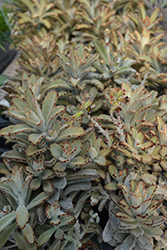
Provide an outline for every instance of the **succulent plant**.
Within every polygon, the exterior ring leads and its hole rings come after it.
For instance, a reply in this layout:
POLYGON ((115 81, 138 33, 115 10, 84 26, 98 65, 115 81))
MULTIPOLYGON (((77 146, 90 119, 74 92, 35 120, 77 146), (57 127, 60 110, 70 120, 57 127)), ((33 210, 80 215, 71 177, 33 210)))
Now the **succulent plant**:
POLYGON ((109 29, 106 29, 104 35, 105 33, 105 47, 101 42, 97 41, 94 41, 94 45, 96 50, 100 56, 101 57, 98 63, 94 63, 94 65, 98 71, 99 75, 98 74, 97 78, 105 81, 109 80, 111 81, 112 79, 112 82, 120 85, 124 82, 128 82, 128 75, 132 77, 132 75, 137 71, 131 67, 133 65, 134 61, 125 57, 125 48, 120 48, 118 51, 114 52, 111 43, 110 45, 110 40, 109 29))
MULTIPOLYGON (((18 233, 17 227, 22 232, 23 238, 29 246, 31 245, 35 247, 31 249, 36 249, 36 241, 34 233, 29 220, 30 215, 29 214, 31 209, 48 199, 50 195, 44 192, 41 193, 34 198, 35 199, 30 200, 31 192, 29 189, 29 183, 32 178, 31 176, 23 177, 23 168, 19 168, 15 166, 12 171, 11 179, 5 177, 1 178, 0 187, 1 192, 4 192, 6 196, 6 201, 3 207, 1 207, 1 220, 0 218, 1 224, 1 232, 0 236, 2 240, 1 241, 1 249, 6 242, 8 238, 13 232, 15 229, 18 233), (5 240, 3 238, 5 234, 5 240), (15 221, 12 225, 10 224, 15 221)), ((4 202, 4 197, 3 200, 4 202)))
POLYGON ((6 247, 6 241, 14 241, 19 249, 32 250, 72 250, 80 250, 86 248, 92 236, 96 235, 99 242, 104 241, 119 250, 154 250, 167 249, 167 232, 166 228, 167 208, 167 139, 166 124, 167 120, 166 73, 166 47, 165 28, 162 24, 166 6, 161 0, 139 1, 116 0, 112 1, 106 0, 69 0, 54 1, 48 0, 18 0, 15 4, 18 14, 15 14, 14 42, 22 53, 18 59, 20 67, 17 75, 7 82, 3 88, 10 94, 6 97, 11 106, 3 113, 9 118, 11 125, 0 130, 0 136, 13 144, 12 149, 2 154, 3 161, 0 165, 0 194, 0 248, 6 247), (105 226, 101 212, 107 213, 108 221, 105 226))
POLYGON ((132 126, 137 129, 145 130, 149 131, 149 128, 153 127, 157 115, 163 116, 167 113, 164 108, 157 108, 159 104, 159 101, 157 97, 157 92, 153 91, 149 92, 144 86, 140 86, 133 91, 128 83, 122 83, 121 89, 111 88, 109 87, 105 89, 106 95, 105 93, 106 98, 103 104, 109 109, 109 115, 105 114, 101 114, 95 118, 100 123, 102 127, 106 127, 111 128, 111 132, 112 131, 121 133, 122 129, 123 131, 128 132, 132 126), (149 112, 145 111, 148 110, 149 112))
POLYGON ((78 90, 84 90, 86 84, 91 84, 96 86, 101 90, 103 90, 103 86, 101 82, 95 79, 94 78, 94 77, 96 70, 93 66, 93 62, 97 61, 98 55, 91 55, 91 56, 84 50, 84 46, 80 45, 78 48, 77 52, 74 52, 74 48, 70 47, 70 51, 69 58, 64 57, 63 55, 59 54, 58 55, 60 59, 63 64, 63 66, 67 80, 66 80, 68 84, 71 88, 75 88, 76 94, 79 94, 78 90))
MULTIPOLYGON (((57 22, 60 26, 59 32, 60 36, 61 37, 65 32, 68 37, 68 40, 71 40, 73 30, 75 30, 75 26, 78 21, 77 15, 76 13, 78 9, 78 3, 76 0, 72 0, 68 1, 64 0, 58 1, 56 0, 54 3, 57 14, 56 18, 57 22)), ((53 29, 53 31, 57 36, 56 32, 56 29, 53 29)))
POLYGON ((138 3, 138 8, 136 12, 129 12, 124 15, 118 17, 122 20, 120 21, 123 22, 130 31, 131 32, 137 31, 141 34, 144 28, 147 28, 151 33, 151 34, 155 36, 156 33, 160 32, 160 28, 158 24, 162 21, 163 17, 160 15, 159 14, 160 10, 159 8, 153 9, 153 11, 151 15, 147 15, 147 12, 145 7, 143 3, 138 3))
MULTIPOLYGON (((60 210, 60 206, 57 200, 55 202, 50 205, 49 203, 47 206, 45 212, 46 216, 50 221, 51 227, 39 236, 38 241, 38 246, 41 246, 45 244, 53 234, 56 239, 55 244, 58 244, 62 239, 68 239, 68 240, 66 240, 66 244, 63 244, 65 248, 65 246, 68 242, 70 238, 70 240, 75 243, 76 242, 74 238, 74 240, 72 240, 72 237, 67 237, 69 236, 65 235, 65 232, 68 231, 75 222, 75 218, 74 216, 64 212, 60 210)), ((58 248, 61 249, 61 247, 58 248)), ((77 249, 76 246, 75 249, 77 249)))
POLYGON ((33 74, 29 77, 27 72, 23 72, 21 79, 17 81, 13 79, 13 80, 8 81, 7 85, 5 86, 4 87, 7 92, 8 92, 8 96, 6 96, 7 99, 10 103, 11 105, 11 101, 14 96, 20 96, 21 100, 25 98, 25 92, 28 87, 31 89, 35 97, 38 101, 41 101, 43 98, 44 94, 42 90, 42 89, 44 85, 44 77, 38 77, 33 74))
POLYGON ((165 48, 166 43, 162 42, 154 48, 153 53, 150 57, 151 58, 146 58, 146 64, 140 70, 142 73, 147 71, 147 81, 146 86, 148 86, 151 88, 159 90, 161 88, 166 88, 166 46, 165 48))
POLYGON ((154 50, 155 45, 158 43, 163 36, 163 34, 159 34, 158 36, 152 37, 151 36, 151 32, 146 28, 144 28, 140 34, 136 29, 133 33, 129 34, 130 38, 131 38, 130 45, 128 45, 127 52, 127 56, 134 59, 135 58, 138 60, 142 60, 145 58, 149 58, 152 54, 154 50))
POLYGON ((161 207, 164 198, 160 195, 155 195, 157 187, 156 185, 147 185, 142 181, 137 181, 132 179, 129 183, 120 185, 121 196, 114 195, 110 195, 110 198, 114 203, 116 207, 110 211, 112 214, 103 232, 103 239, 111 245, 117 247, 114 249, 153 249, 153 243, 152 238, 163 234, 161 227, 164 221, 164 216, 154 215, 154 211, 161 207))
POLYGON ((18 33, 17 35, 13 36, 14 42, 14 43, 18 43, 20 40, 25 39, 27 35, 31 37, 38 34, 38 33, 43 32, 42 29, 51 29, 57 15, 57 12, 55 8, 55 5, 52 1, 52 3, 48 0, 44 0, 40 1, 36 0, 31 1, 31 0, 26 1, 22 0, 20 0, 15 3, 17 9, 17 13, 15 15, 16 23, 13 31, 18 33))
POLYGON ((130 11, 134 12, 138 7, 138 1, 136 0, 129 0, 131 1, 123 0, 117 0, 115 1, 114 2, 113 7, 117 12, 118 14, 124 12, 130 12, 130 11))
POLYGON ((103 39, 103 33, 106 28, 108 28, 112 31, 117 30, 120 28, 120 24, 117 19, 115 15, 115 10, 112 9, 112 4, 110 3, 106 4, 99 0, 84 1, 80 0, 80 7, 78 11, 75 14, 79 16, 80 20, 77 25, 76 23, 76 31, 73 32, 74 37, 73 40, 78 42, 82 41, 82 43, 88 43, 94 40, 94 39, 99 40, 103 39))
POLYGON ((39 77, 44 77, 47 81, 47 79, 51 79, 57 77, 61 74, 60 70, 60 66, 58 60, 58 58, 56 54, 58 50, 56 43, 54 41, 54 35, 50 35, 46 34, 42 39, 35 36, 24 43, 19 44, 19 48, 22 55, 18 58, 18 62, 20 66, 19 73, 27 71, 29 75, 33 73, 34 74, 35 74, 39 77))

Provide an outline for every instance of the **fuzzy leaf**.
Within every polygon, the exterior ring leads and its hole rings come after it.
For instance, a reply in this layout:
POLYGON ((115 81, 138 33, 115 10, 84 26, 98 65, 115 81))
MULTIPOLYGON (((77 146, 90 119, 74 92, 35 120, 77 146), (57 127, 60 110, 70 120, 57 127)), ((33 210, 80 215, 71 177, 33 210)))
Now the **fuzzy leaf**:
POLYGON ((103 91, 104 87, 104 86, 99 80, 95 79, 91 79, 89 82, 93 84, 101 91, 103 91))
POLYGON ((33 244, 35 241, 35 236, 32 228, 29 223, 27 224, 26 225, 22 230, 23 233, 26 239, 29 244, 33 244))
POLYGON ((56 81, 51 81, 47 86, 47 90, 51 89, 60 88, 58 87, 68 89, 70 90, 72 88, 66 83, 68 82, 64 82, 66 81, 59 79, 54 80, 56 81))
POLYGON ((52 182, 56 188, 60 189, 64 189, 67 183, 66 178, 64 177, 60 177, 58 178, 54 178, 52 181, 52 182))
POLYGON ((10 134, 16 134, 25 132, 29 132, 32 131, 30 132, 37 131, 28 125, 26 124, 16 124, 18 125, 14 125, 12 129, 11 127, 10 134))
POLYGON ((27 206, 27 208, 28 210, 42 203, 50 197, 50 194, 47 194, 46 192, 42 192, 38 195, 32 200, 31 201, 27 206))
POLYGON ((38 239, 38 246, 42 246, 47 243, 47 242, 55 231, 56 230, 54 226, 53 228, 50 229, 41 234, 38 239))
MULTIPOLYGON (((133 217, 132 217, 125 213, 119 212, 118 212, 114 215, 122 221, 127 222, 134 222, 137 220, 133 217)), ((128 224, 127 226, 129 229, 130 224, 128 224)))
POLYGON ((94 178, 92 179, 97 178, 99 177, 99 173, 95 170, 91 169, 82 169, 84 170, 80 170, 76 172, 71 173, 73 174, 68 174, 67 178, 66 176, 67 180, 73 180, 78 179, 82 178, 80 179, 87 178, 85 179, 90 178, 94 178))
POLYGON ((63 151, 62 147, 55 143, 53 143, 50 145, 50 149, 52 156, 56 158, 57 159, 62 156, 63 151))
POLYGON ((80 156, 78 156, 76 157, 70 161, 70 162, 67 166, 67 168, 79 168, 83 167, 86 163, 84 157, 80 156))
POLYGON ((41 178, 45 180, 45 179, 49 179, 53 178, 54 174, 53 170, 49 169, 45 169, 41 174, 41 178))
POLYGON ((132 250, 135 245, 136 242, 134 238, 130 235, 128 236, 127 236, 125 240, 123 242, 121 246, 121 250, 128 250, 126 249, 131 250, 132 250))
POLYGON ((35 146, 31 145, 29 146, 28 147, 26 151, 26 155, 29 156, 34 156, 40 154, 41 154, 47 150, 45 148, 41 148, 41 149, 35 146))
POLYGON ((136 70, 130 67, 121 67, 120 69, 116 71, 116 75, 119 75, 124 74, 122 75, 126 74, 124 75, 134 73, 136 72, 136 70))
POLYGON ((107 164, 107 159, 106 161, 105 157, 101 156, 98 156, 97 158, 93 160, 95 163, 101 166, 106 166, 107 164))
POLYGON ((16 222, 19 228, 23 229, 28 222, 29 216, 27 209, 24 205, 19 205, 19 206, 16 211, 16 222))
POLYGON ((132 153, 131 153, 127 150, 125 148, 117 147, 117 150, 121 153, 125 155, 125 156, 132 157, 132 153))
POLYGON ((91 183, 88 181, 79 181, 81 182, 72 185, 72 184, 65 189, 64 191, 64 195, 67 195, 72 192, 82 190, 89 190, 91 187, 91 183))
POLYGON ((42 109, 42 113, 45 120, 46 122, 51 111, 56 103, 58 96, 57 92, 55 91, 50 91, 46 96, 43 103, 42 109))
POLYGON ((96 49, 107 65, 109 65, 109 62, 107 54, 105 49, 103 45, 98 41, 94 41, 94 45, 96 49))
POLYGON ((70 127, 68 128, 60 134, 58 138, 57 137, 56 142, 60 142, 66 140, 70 139, 68 138, 73 138, 85 135, 85 133, 83 129, 84 128, 78 127, 70 127))
POLYGON ((12 233, 15 229, 17 225, 15 224, 17 223, 13 223, 13 224, 6 228, 0 235, 0 249, 3 249, 3 247, 9 238, 12 234, 12 233))
POLYGON ((162 229, 161 229, 157 227, 155 228, 144 229, 145 234, 150 237, 154 237, 161 236, 163 233, 162 229))
POLYGON ((54 187, 52 183, 53 182, 51 182, 48 180, 44 180, 43 183, 43 190, 47 193, 53 193, 54 191, 54 187))
POLYGON ((0 138, 2 136, 9 135, 10 130, 13 128, 13 125, 11 125, 6 127, 5 127, 0 130, 0 138))
POLYGON ((110 191, 114 191, 118 189, 118 187, 117 182, 109 182, 111 183, 107 183, 104 187, 104 189, 110 191))
POLYGON ((0 219, 0 232, 1 232, 12 223, 16 216, 16 212, 12 211, 14 212, 12 212, 9 214, 8 214, 0 219))
POLYGON ((29 142, 31 142, 34 146, 39 144, 44 137, 45 137, 46 133, 44 132, 40 134, 35 133, 31 133, 28 138, 29 142))
POLYGON ((25 237, 16 230, 15 230, 13 234, 14 238, 19 249, 30 250, 37 250, 37 248, 36 244, 31 245, 26 241, 25 237))
POLYGON ((30 189, 35 190, 39 188, 41 184, 41 179, 39 178, 33 178, 30 183, 30 187, 29 185, 30 189))
POLYGON ((142 236, 144 232, 140 227, 136 227, 136 228, 131 230, 131 234, 134 238, 138 239, 142 236))
POLYGON ((48 129, 51 127, 51 126, 55 121, 58 115, 59 115, 65 111, 65 106, 61 105, 54 107, 49 114, 48 119, 47 117, 46 125, 48 129))

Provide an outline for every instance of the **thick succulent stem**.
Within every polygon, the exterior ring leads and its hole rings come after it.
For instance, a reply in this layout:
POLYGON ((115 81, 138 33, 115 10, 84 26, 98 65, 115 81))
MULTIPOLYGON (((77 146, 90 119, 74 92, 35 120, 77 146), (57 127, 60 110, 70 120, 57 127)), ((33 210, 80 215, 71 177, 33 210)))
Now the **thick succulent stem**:
POLYGON ((110 111, 110 116, 113 122, 113 123, 115 126, 117 130, 117 135, 118 133, 119 138, 121 141, 125 141, 125 136, 123 128, 123 124, 121 119, 120 114, 117 114, 117 119, 115 118, 111 112, 110 111))
POLYGON ((111 145, 111 140, 109 135, 108 132, 103 129, 91 116, 87 114, 87 116, 95 126, 95 127, 99 129, 99 130, 105 137, 107 141, 107 144, 110 149, 111 145))

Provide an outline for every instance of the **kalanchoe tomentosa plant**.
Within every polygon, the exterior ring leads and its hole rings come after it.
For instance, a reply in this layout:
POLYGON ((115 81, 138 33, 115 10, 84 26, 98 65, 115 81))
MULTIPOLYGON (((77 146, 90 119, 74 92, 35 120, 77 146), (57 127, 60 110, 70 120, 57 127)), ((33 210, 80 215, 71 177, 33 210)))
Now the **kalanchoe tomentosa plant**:
POLYGON ((82 250, 91 240, 92 236, 96 236, 98 242, 106 241, 117 250, 167 250, 167 230, 166 226, 167 210, 166 194, 167 188, 167 136, 166 123, 167 119, 166 76, 166 42, 162 39, 163 35, 159 25, 160 17, 157 8, 149 18, 143 2, 139 4, 135 1, 110 1, 104 0, 82 1, 56 1, 20 0, 16 5, 24 11, 18 15, 18 25, 23 33, 25 26, 30 37, 19 45, 21 55, 18 60, 20 65, 17 76, 7 83, 4 88, 10 93, 7 97, 11 106, 3 113, 10 119, 11 125, 2 129, 0 133, 7 141, 13 143, 12 149, 2 154, 4 163, 0 163, 0 172, 3 176, 0 180, 0 248, 6 247, 7 239, 15 241, 19 249, 34 250, 82 250), (107 216, 105 224, 101 223, 100 212, 105 212, 107 216), (150 88, 163 86, 163 95, 150 88), (119 27, 125 16, 125 25, 119 27), (80 11, 82 6, 84 10, 84 14, 80 11))
POLYGON ((146 183, 132 179, 129 183, 120 185, 119 188, 121 192, 118 196, 111 194, 110 199, 115 203, 116 207, 110 211, 113 215, 111 215, 109 220, 103 232, 103 238, 105 242, 109 242, 109 245, 116 246, 115 250, 124 249, 142 249, 149 250, 153 249, 153 237, 160 235, 162 235, 162 231, 161 226, 164 222, 164 218, 158 214, 154 215, 154 211, 162 205, 163 201, 163 197, 154 194, 157 188, 156 185, 151 185, 147 186, 146 183))

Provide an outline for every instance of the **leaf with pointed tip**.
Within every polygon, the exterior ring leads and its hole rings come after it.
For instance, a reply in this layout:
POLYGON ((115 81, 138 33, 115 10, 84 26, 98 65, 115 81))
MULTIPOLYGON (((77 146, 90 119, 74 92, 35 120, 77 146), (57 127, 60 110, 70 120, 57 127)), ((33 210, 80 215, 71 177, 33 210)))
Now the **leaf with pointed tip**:
POLYGON ((31 201, 27 206, 27 208, 28 210, 42 203, 48 199, 50 198, 50 194, 49 194, 45 192, 42 192, 33 199, 31 201))
POLYGON ((105 49, 103 45, 98 41, 93 41, 95 47, 100 56, 101 56, 107 65, 109 65, 109 62, 107 54, 105 49))
POLYGON ((51 111, 54 107, 54 105, 55 105, 57 101, 58 95, 56 91, 50 91, 45 97, 42 107, 42 113, 45 120, 47 123, 48 116, 49 116, 51 111))
POLYGON ((125 156, 132 157, 132 153, 127 150, 124 148, 118 146, 117 149, 120 153, 124 154, 125 156))
POLYGON ((152 217, 145 219, 143 217, 141 221, 141 216, 139 215, 137 215, 137 220, 140 221, 141 225, 142 223, 142 227, 148 229, 146 228, 153 227, 158 227, 164 222, 165 218, 162 216, 150 216, 152 217))
POLYGON ((10 160, 10 159, 13 160, 23 163, 27 162, 26 161, 26 159, 25 154, 21 153, 11 150, 10 150, 6 152, 1 155, 3 158, 6 158, 10 160))
POLYGON ((13 232, 13 235, 16 242, 17 246, 19 249, 30 250, 37 250, 37 248, 36 244, 30 245, 26 240, 24 236, 16 230, 13 232))
POLYGON ((32 111, 40 118, 38 119, 43 119, 43 117, 42 112, 36 99, 34 96, 34 94, 30 88, 27 88, 25 92, 26 99, 29 107, 31 111, 32 111))
POLYGON ((11 213, 6 215, 0 219, 0 232, 1 232, 12 223, 16 216, 16 212, 14 211, 12 212, 11 213))
MULTIPOLYGON (((125 213, 119 212, 118 212, 114 215, 122 221, 126 223, 127 222, 134 222, 132 223, 136 222, 136 219, 133 217, 132 217, 129 215, 125 213)), ((128 230, 130 228, 130 224, 128 224, 127 226, 128 230)))
POLYGON ((3 249, 3 247, 7 241, 10 237, 17 226, 16 223, 13 223, 13 224, 6 228, 0 235, 0 249, 3 249))
POLYGON ((47 128, 49 129, 51 126, 55 121, 55 120, 59 114, 63 113, 65 110, 66 109, 65 106, 61 105, 54 107, 50 112, 47 118, 46 123, 47 128))
POLYGON ((70 127, 68 128, 64 131, 61 133, 60 134, 56 140, 56 142, 61 142, 65 140, 68 140, 70 138, 75 138, 80 136, 84 136, 85 134, 84 129, 80 127, 70 127))
POLYGON ((125 75, 133 73, 137 72, 136 71, 136 70, 130 67, 122 67, 116 71, 116 75, 121 75, 121 74, 125 75))
POLYGON ((47 243, 47 242, 55 231, 57 229, 54 227, 50 229, 41 234, 38 239, 38 246, 42 246, 47 243))
POLYGON ((19 110, 23 112, 24 108, 28 108, 28 106, 26 102, 21 99, 17 96, 18 97, 14 97, 12 100, 12 104, 16 106, 15 107, 19 110))

